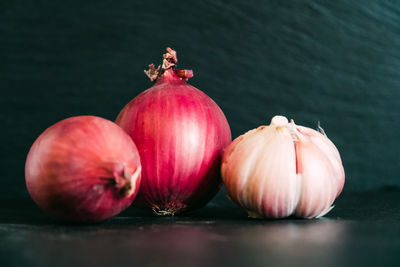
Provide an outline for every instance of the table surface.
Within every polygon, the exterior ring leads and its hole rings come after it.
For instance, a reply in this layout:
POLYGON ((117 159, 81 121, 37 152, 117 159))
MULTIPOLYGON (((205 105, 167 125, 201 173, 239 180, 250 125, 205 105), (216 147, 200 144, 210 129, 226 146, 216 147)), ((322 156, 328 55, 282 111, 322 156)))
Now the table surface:
POLYGON ((56 221, 46 216, 32 202, 19 200, 3 200, 0 205, 0 257, 2 266, 237 266, 351 266, 378 266, 400 266, 400 190, 396 188, 387 188, 383 190, 360 193, 346 193, 335 202, 336 206, 326 217, 315 220, 305 220, 293 218, 281 220, 263 220, 249 219, 242 210, 233 205, 216 206, 212 204, 188 215, 176 217, 155 217, 145 212, 131 208, 120 215, 101 224, 83 225, 67 225, 56 221))

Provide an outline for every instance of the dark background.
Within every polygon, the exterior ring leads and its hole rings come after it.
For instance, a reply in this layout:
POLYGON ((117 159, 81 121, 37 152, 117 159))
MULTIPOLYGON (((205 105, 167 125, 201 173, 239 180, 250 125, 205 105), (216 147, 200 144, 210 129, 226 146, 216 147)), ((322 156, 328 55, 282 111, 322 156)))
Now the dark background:
MULTIPOLYGON (((125 104, 152 84, 143 72, 149 63, 159 63, 167 45, 177 50, 180 68, 193 69, 194 76, 189 83, 205 92, 218 103, 229 121, 234 138, 248 130, 269 122, 274 115, 280 114, 294 119, 297 124, 315 128, 319 120, 327 134, 340 150, 346 174, 344 193, 350 200, 339 201, 331 216, 337 218, 368 219, 370 214, 364 200, 369 198, 369 192, 383 188, 395 189, 400 186, 399 142, 400 114, 400 3, 396 1, 320 1, 312 0, 290 1, 95 1, 6 0, 0 2, 0 155, 1 159, 0 198, 30 201, 24 183, 24 165, 26 155, 32 143, 45 128, 67 117, 90 114, 113 120, 125 104), (358 213, 347 209, 346 205, 359 208, 358 213)), ((368 202, 374 209, 376 220, 380 215, 391 217, 392 201, 375 197, 387 206, 380 207, 378 202, 368 202)), ((400 234, 398 230, 384 233, 388 252, 400 247, 390 237, 400 234)), ((349 247, 353 247, 365 233, 353 233, 353 241, 340 248, 344 251, 349 247)), ((212 203, 216 205, 229 205, 222 192, 212 203)), ((314 245, 308 249, 320 248, 321 240, 306 239, 314 245)), ((262 237, 262 228, 252 228, 250 234, 262 237)), ((316 229, 323 232, 338 229, 335 225, 316 229)), ((303 226, 284 224, 293 233, 303 226)), ((44 229, 52 234, 40 238, 53 240, 54 230, 44 229)), ((286 248, 304 244, 295 234, 296 242, 286 248)), ((367 232, 381 229, 382 224, 371 229, 364 225, 367 232)), ((74 232, 70 240, 80 239, 79 233, 74 232)), ((331 244, 338 245, 335 239, 323 253, 329 253, 331 244)), ((26 232, 28 241, 38 239, 26 232)), ((396 220, 392 220, 383 228, 389 229, 396 220)), ((348 231, 347 222, 338 228, 348 231)), ((201 225, 193 231, 204 231, 201 225)), ((371 250, 376 240, 370 239, 371 250)), ((229 230, 221 236, 233 234, 229 230)), ((216 238, 211 230, 210 239, 216 238)), ((92 236, 91 230, 83 234, 92 236)))
POLYGON ((384 186, 400 186, 399 142, 400 112, 400 4, 366 1, 223 1, 171 1, 163 3, 155 1, 1 1, 0 8, 0 102, 2 174, 0 178, 0 194, 27 197, 24 181, 24 161, 31 144, 44 129, 66 117, 85 114, 99 115, 113 121, 122 107, 139 93, 152 85, 143 72, 149 63, 159 63, 167 45, 177 49, 180 67, 193 69, 194 76, 189 83, 205 92, 218 103, 227 116, 234 137, 262 124, 268 124, 274 115, 281 114, 294 119, 297 124, 315 128, 319 120, 332 141, 336 144, 341 154, 346 173, 345 190, 366 190, 384 186))

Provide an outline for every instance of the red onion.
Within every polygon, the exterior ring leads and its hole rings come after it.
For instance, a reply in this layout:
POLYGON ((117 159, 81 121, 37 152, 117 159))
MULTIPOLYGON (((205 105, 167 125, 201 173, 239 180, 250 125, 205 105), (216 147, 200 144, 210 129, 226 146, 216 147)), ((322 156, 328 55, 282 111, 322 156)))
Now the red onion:
POLYGON ((228 123, 222 111, 212 99, 199 90, 184 81, 193 76, 192 71, 176 69, 176 52, 167 47, 168 54, 164 54, 163 66, 156 69, 153 64, 149 65, 150 69, 146 73, 155 83, 153 87, 143 92, 126 105, 119 115, 116 121, 133 139, 138 148, 143 168, 142 181, 137 199, 136 198, 134 205, 150 207, 156 215, 172 215, 204 206, 217 192, 221 186, 220 165, 223 149, 231 142, 231 135, 228 123))
POLYGON ((44 131, 33 144, 28 154, 25 169, 26 182, 29 193, 38 206, 51 215, 67 221, 84 222, 95 222, 109 218, 117 214, 129 206, 137 194, 140 181, 141 168, 139 155, 136 146, 125 132, 113 122, 95 116, 80 116, 66 119, 55 124, 44 131))

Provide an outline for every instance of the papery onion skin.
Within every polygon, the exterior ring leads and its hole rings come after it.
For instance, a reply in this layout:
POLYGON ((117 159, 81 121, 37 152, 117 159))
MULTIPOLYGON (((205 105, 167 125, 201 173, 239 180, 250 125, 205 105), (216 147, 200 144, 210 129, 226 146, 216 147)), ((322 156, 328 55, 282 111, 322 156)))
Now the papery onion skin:
POLYGON ((128 135, 114 123, 103 118, 92 116, 78 116, 63 120, 46 129, 37 139, 32 146, 28 154, 25 167, 26 184, 30 195, 37 205, 50 215, 68 222, 98 222, 111 217, 119 213, 130 205, 137 194, 140 185, 141 171, 140 159, 136 146, 128 135))
POLYGON ((131 136, 138 148, 143 168, 143 177, 138 196, 134 203, 135 206, 151 208, 156 215, 172 215, 202 207, 215 195, 221 186, 220 167, 222 151, 231 141, 231 134, 229 125, 222 111, 212 99, 196 88, 186 83, 184 75, 192 75, 192 71, 179 71, 173 68, 168 68, 159 77, 154 86, 140 94, 125 106, 118 116, 116 122, 131 136))
POLYGON ((248 211, 250 217, 265 218, 284 218, 292 215, 304 218, 313 218, 322 216, 329 212, 334 201, 341 191, 344 185, 345 175, 339 153, 335 146, 325 135, 306 127, 295 125, 293 121, 289 124, 285 117, 277 116, 272 119, 270 126, 262 126, 256 129, 252 130, 237 138, 225 149, 221 170, 222 178, 230 198, 248 211))

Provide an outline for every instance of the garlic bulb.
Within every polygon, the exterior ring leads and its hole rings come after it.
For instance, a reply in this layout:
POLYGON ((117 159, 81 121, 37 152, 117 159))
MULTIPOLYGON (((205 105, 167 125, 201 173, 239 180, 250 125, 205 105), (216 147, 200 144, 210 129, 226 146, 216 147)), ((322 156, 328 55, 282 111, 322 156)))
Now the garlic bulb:
POLYGON ((345 176, 339 152, 334 145, 326 136, 321 127, 321 132, 294 124, 293 120, 289 123, 286 117, 276 115, 269 126, 261 126, 248 132, 234 140, 226 149, 224 153, 221 170, 222 178, 230 198, 248 211, 250 217, 284 218, 293 215, 298 217, 309 218, 321 217, 331 210, 333 202, 340 193, 344 185, 345 176))

